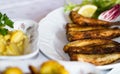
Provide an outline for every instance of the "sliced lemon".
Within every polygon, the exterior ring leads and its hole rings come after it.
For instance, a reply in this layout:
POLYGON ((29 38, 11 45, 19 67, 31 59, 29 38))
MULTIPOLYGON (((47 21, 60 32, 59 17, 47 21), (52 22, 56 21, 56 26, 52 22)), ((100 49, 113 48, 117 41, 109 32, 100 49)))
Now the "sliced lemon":
POLYGON ((80 15, 87 17, 92 17, 96 10, 97 10, 97 6, 93 5, 86 5, 82 6, 78 11, 78 14, 82 14, 80 15))

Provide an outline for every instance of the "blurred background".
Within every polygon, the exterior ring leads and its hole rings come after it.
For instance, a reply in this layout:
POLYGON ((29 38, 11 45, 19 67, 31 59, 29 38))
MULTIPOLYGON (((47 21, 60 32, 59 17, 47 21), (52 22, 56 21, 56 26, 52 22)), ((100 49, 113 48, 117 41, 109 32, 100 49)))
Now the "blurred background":
POLYGON ((44 17, 50 12, 55 9, 60 7, 64 5, 64 0, 0 0, 0 12, 5 13, 11 18, 15 18, 30 19, 38 22, 39 21, 44 17))

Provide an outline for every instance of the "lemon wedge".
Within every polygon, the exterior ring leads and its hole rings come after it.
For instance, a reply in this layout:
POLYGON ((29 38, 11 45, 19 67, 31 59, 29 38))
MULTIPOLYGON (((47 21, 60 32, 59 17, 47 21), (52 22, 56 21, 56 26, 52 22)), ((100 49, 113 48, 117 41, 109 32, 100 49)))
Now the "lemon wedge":
POLYGON ((97 6, 93 5, 86 5, 82 6, 78 11, 78 14, 82 14, 80 15, 87 17, 92 17, 96 10, 97 10, 97 6))

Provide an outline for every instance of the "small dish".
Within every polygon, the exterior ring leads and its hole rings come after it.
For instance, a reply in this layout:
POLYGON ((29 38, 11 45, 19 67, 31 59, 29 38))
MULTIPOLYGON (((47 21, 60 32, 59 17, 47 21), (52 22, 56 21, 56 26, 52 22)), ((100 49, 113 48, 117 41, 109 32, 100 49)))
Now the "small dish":
POLYGON ((18 19, 13 19, 14 23, 14 29, 12 29, 8 27, 5 28, 8 28, 10 30, 21 30, 29 37, 30 41, 30 46, 29 47, 24 49, 25 50, 23 55, 17 56, 0 56, 0 59, 24 59, 29 58, 34 56, 38 53, 39 47, 38 49, 37 39, 38 41, 37 34, 38 36, 37 28, 38 24, 34 21, 30 20, 18 19))

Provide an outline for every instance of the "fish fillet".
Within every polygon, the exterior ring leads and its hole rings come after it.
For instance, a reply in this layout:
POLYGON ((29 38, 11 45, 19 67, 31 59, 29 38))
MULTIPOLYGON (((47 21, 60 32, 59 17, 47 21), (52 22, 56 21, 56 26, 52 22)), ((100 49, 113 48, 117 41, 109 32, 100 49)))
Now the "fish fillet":
POLYGON ((64 46, 63 50, 66 52, 68 52, 68 49, 72 47, 81 47, 86 46, 90 45, 88 46, 93 45, 101 45, 109 43, 116 43, 114 41, 105 39, 86 39, 82 40, 79 40, 71 42, 70 42, 64 46))
POLYGON ((114 53, 110 54, 71 54, 70 56, 70 60, 75 61, 82 61, 91 63, 95 65, 103 65, 112 63, 120 59, 120 53, 114 53))
POLYGON ((66 29, 67 33, 71 31, 85 31, 92 30, 105 29, 106 28, 107 29, 109 27, 105 27, 99 26, 98 27, 92 26, 80 26, 76 24, 70 23, 69 22, 66 26, 66 29))
POLYGON ((107 26, 116 25, 120 25, 120 22, 109 22, 105 21, 92 18, 90 18, 82 16, 75 11, 71 11, 70 13, 70 17, 73 22, 74 23, 75 23, 81 26, 107 26))
POLYGON ((114 29, 108 28, 110 29, 100 29, 96 30, 84 31, 70 31, 67 33, 67 37, 68 41, 73 41, 83 39, 94 39, 98 38, 103 39, 110 39, 115 38, 120 36, 120 29, 114 29))
POLYGON ((120 43, 114 42, 113 43, 109 43, 101 45, 91 45, 79 47, 69 47, 68 52, 66 53, 70 53, 83 54, 106 54, 110 53, 108 54, 112 53, 116 53, 120 52, 120 43))

